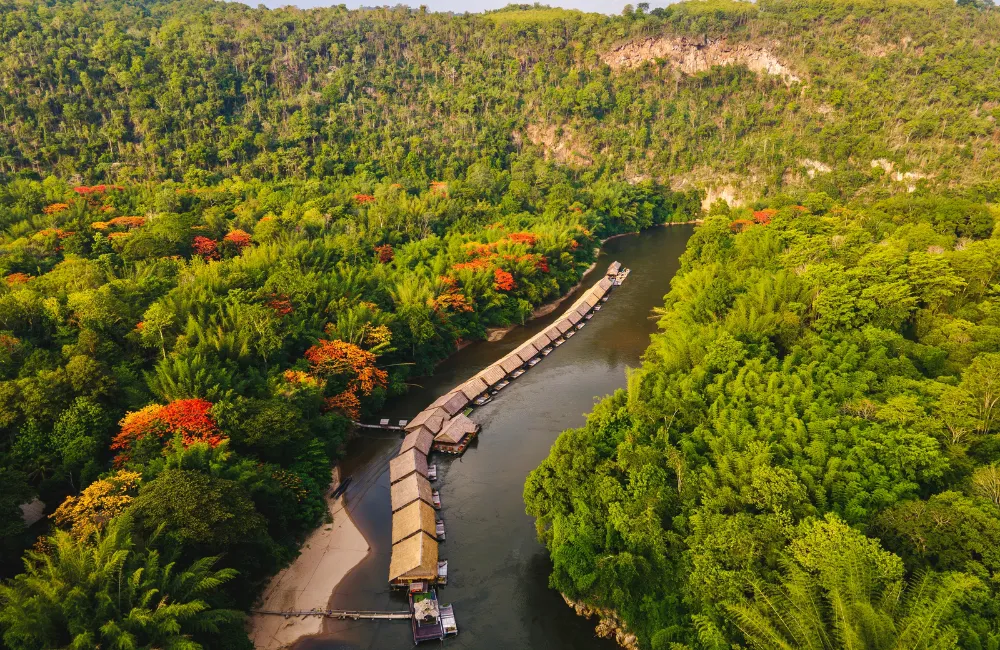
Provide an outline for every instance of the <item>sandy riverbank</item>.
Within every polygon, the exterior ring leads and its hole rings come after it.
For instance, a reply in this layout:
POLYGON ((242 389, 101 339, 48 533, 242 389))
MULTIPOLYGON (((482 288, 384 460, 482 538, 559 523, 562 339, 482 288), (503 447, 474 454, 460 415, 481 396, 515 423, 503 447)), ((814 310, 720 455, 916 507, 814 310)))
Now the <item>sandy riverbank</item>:
MULTIPOLYGON (((341 495, 335 499, 327 497, 327 504, 332 520, 313 531, 305 541, 296 560, 273 578, 264 592, 259 609, 285 611, 326 610, 332 593, 342 578, 366 557, 370 551, 370 545, 352 520, 341 495)), ((249 635, 257 650, 277 650, 289 647, 302 637, 321 633, 323 618, 315 616, 286 619, 282 616, 256 614, 249 619, 249 635)), ((339 484, 339 466, 332 471, 332 487, 339 484)))

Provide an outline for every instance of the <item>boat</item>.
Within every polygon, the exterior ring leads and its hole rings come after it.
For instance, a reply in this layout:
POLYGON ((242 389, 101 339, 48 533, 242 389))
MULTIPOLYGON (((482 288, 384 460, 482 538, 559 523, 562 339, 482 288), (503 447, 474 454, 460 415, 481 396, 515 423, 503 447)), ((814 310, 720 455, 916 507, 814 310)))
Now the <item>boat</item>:
POLYGON ((584 317, 585 320, 589 320, 592 319, 593 315, 593 312, 589 312, 591 313, 587 313, 584 317))
POLYGON ((543 348, 542 352, 540 353, 544 356, 548 356, 553 350, 554 349, 550 346, 543 348))
POLYGON ((437 583, 441 585, 446 585, 448 577, 448 560, 441 560, 436 564, 438 564, 437 579, 437 583))
POLYGON ((453 605, 449 604, 440 608, 440 616, 444 630, 445 636, 452 636, 458 634, 457 622, 454 614, 453 605))
MULTIPOLYGON (((415 593, 411 591, 409 595, 411 618, 411 627, 415 644, 425 641, 434 640, 443 640, 448 633, 442 620, 442 612, 438 600, 436 592, 432 587, 427 590, 415 593)), ((447 613, 450 627, 454 630, 452 634, 457 633, 457 627, 455 623, 453 610, 449 609, 447 613)))
POLYGON ((440 494, 438 490, 432 490, 431 497, 433 504, 436 509, 440 509, 441 505, 440 494))
POLYGON ((575 331, 571 329, 564 334, 564 338, 567 339, 571 337, 575 334, 575 331))
POLYGON ((515 379, 519 377, 525 373, 527 371, 523 368, 518 368, 510 374, 510 379, 515 379))
POLYGON ((601 303, 604 303, 608 301, 609 297, 610 296, 606 295, 601 298, 601 303))
POLYGON ((583 322, 581 322, 574 326, 576 330, 581 330, 585 325, 587 323, 583 322))
POLYGON ((510 382, 506 380, 503 380, 499 382, 494 386, 494 391, 498 391, 503 389, 504 388, 509 385, 510 382))
POLYGON ((486 393, 484 393, 475 399, 473 403, 477 406, 482 406, 488 403, 492 400, 492 396, 486 393))
POLYGON ((351 476, 342 481, 339 485, 332 493, 330 497, 334 499, 337 498, 343 494, 352 481, 351 476))
POLYGON ((427 476, 428 480, 433 481, 437 479, 437 468, 436 464, 429 464, 427 471, 427 476))
POLYGON ((436 536, 439 541, 445 541, 445 531, 444 524, 442 520, 436 520, 436 536))
MULTIPOLYGON (((602 304, 599 303, 593 307, 593 311, 600 311, 602 308, 602 304)), ((602 303, 603 301, 605 299, 602 299, 602 303)))
POLYGON ((559 338, 553 342, 553 346, 557 347, 563 344, 564 343, 564 339, 563 338, 559 338))
POLYGON ((528 361, 527 364, 530 368, 534 366, 542 360, 538 357, 534 357, 528 361))

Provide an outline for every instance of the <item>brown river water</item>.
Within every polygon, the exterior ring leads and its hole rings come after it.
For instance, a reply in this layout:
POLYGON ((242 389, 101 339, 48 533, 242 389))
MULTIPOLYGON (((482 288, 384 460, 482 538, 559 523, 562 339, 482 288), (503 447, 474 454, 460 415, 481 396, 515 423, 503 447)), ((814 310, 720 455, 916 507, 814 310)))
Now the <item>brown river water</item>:
MULTIPOLYGON (((585 278, 583 290, 588 289, 615 258, 633 270, 626 281, 583 329, 470 416, 483 426, 479 435, 462 457, 432 454, 440 478, 432 485, 440 491, 447 538, 440 546, 440 557, 449 561, 449 584, 438 591, 442 603, 453 603, 460 634, 443 642, 454 648, 616 649, 614 642, 594 637, 595 620, 579 618, 547 584, 551 566, 545 547, 537 541, 533 518, 526 515, 522 496, 525 478, 547 455, 557 436, 565 429, 582 426, 596 400, 626 385, 626 368, 637 366, 655 328, 651 308, 662 305, 693 225, 654 228, 641 234, 606 241, 596 270, 585 278)), ((329 602, 332 609, 406 610, 406 596, 387 588, 391 524, 388 465, 400 445, 402 435, 366 434, 352 442, 341 468, 343 477, 353 477, 345 498, 353 518, 373 549, 369 556, 342 580, 329 602)), ((461 350, 439 366, 434 377, 421 378, 407 395, 391 403, 380 416, 407 420, 442 395, 549 325, 577 296, 580 290, 570 294, 555 313, 515 329, 498 343, 477 342, 461 350)), ((295 650, 400 650, 413 647, 408 621, 325 621, 323 635, 298 641, 295 650)))

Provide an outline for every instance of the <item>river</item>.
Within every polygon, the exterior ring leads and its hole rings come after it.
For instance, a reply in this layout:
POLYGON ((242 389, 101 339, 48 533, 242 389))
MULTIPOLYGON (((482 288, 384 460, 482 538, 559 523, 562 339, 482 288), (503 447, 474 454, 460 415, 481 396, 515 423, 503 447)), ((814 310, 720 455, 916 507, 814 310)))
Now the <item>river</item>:
MULTIPOLYGON (((587 276, 583 289, 590 288, 610 261, 617 259, 633 271, 586 327, 502 391, 490 404, 475 410, 472 417, 483 426, 478 438, 461 457, 433 454, 440 475, 434 486, 440 490, 447 540, 440 545, 440 557, 449 561, 449 585, 440 589, 441 602, 454 604, 460 634, 445 644, 470 648, 616 649, 614 642, 594 637, 595 622, 578 617, 547 584, 551 566, 545 548, 537 541, 533 519, 525 514, 522 492, 526 475, 544 459, 558 434, 568 428, 582 426, 596 399, 624 386, 626 369, 637 366, 655 328, 650 311, 661 304, 693 226, 685 225, 659 228, 605 242, 596 271, 587 276)), ((354 440, 341 466, 342 476, 354 478, 346 494, 347 508, 372 547, 370 555, 341 581, 329 604, 334 609, 406 610, 405 596, 387 589, 391 524, 388 465, 400 445, 401 436, 374 434, 354 440)), ((552 315, 529 322, 495 343, 477 342, 461 350, 439 366, 437 372, 387 408, 382 417, 411 418, 434 400, 546 327, 580 294, 577 290, 552 315)), ((386 650, 413 648, 409 624, 397 621, 326 622, 323 636, 302 639, 295 650, 371 649, 386 650)))

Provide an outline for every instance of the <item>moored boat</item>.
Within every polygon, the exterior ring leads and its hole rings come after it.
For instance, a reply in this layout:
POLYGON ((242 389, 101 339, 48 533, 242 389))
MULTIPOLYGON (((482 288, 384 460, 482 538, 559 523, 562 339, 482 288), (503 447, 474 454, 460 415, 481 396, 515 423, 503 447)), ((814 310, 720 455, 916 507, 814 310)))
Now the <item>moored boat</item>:
POLYGON ((439 509, 441 508, 441 503, 440 494, 438 490, 432 490, 431 494, 431 498, 434 508, 439 509))
POLYGON ((550 346, 544 348, 540 353, 544 356, 548 356, 553 350, 554 349, 550 346))
POLYGON ((427 476, 428 480, 433 481, 437 479, 437 468, 436 464, 430 464, 427 468, 427 476))
POLYGON ((534 357, 528 361, 527 364, 529 367, 533 367, 542 360, 538 357, 534 357))
POLYGON ((510 376, 511 379, 515 379, 519 377, 525 373, 527 371, 523 368, 518 368, 511 373, 510 376))
POLYGON ((484 393, 476 398, 473 403, 477 406, 482 406, 488 403, 492 400, 492 396, 486 393, 484 393))

